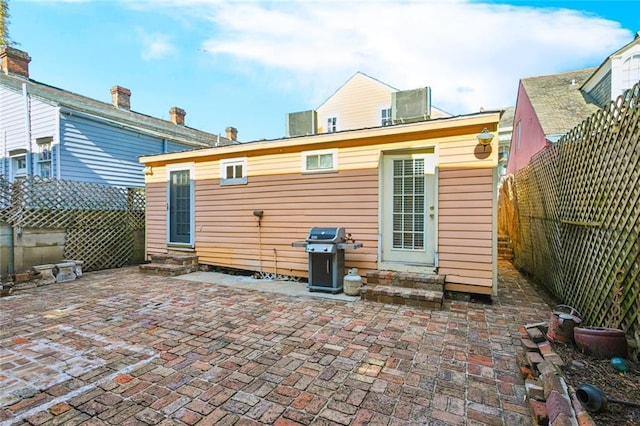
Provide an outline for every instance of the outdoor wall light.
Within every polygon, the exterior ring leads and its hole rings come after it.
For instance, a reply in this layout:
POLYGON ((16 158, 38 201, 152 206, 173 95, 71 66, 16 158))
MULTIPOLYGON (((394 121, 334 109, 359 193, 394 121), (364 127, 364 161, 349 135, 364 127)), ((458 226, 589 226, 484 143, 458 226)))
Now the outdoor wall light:
POLYGON ((484 128, 481 132, 480 134, 476 135, 476 137, 478 140, 479 144, 485 146, 490 144, 494 137, 494 134, 490 133, 487 129, 488 128, 484 128))

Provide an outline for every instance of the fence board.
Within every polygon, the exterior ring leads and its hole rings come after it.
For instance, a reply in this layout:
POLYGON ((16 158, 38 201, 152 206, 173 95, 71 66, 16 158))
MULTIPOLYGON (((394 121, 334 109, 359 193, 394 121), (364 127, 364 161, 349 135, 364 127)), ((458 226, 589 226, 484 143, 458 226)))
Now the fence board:
POLYGON ((511 238, 514 249, 514 265, 540 280, 559 300, 580 310, 585 325, 622 328, 637 343, 634 355, 637 360, 640 344, 640 83, 574 128, 554 145, 535 156, 528 166, 504 180, 500 192, 499 209, 500 233, 511 238))
POLYGON ((145 229, 145 197, 144 190, 139 188, 122 188, 81 182, 42 178, 35 176, 19 179, 12 183, 0 176, 0 221, 8 223, 12 226, 25 228, 66 229, 64 257, 68 259, 83 259, 83 269, 88 271, 120 267, 130 263, 134 245, 134 231, 145 229))

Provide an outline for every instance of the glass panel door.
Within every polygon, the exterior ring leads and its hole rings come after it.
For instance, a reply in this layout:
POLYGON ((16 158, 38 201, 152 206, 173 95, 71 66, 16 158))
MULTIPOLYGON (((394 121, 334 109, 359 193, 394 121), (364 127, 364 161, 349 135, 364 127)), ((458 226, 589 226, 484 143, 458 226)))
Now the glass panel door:
POLYGON ((169 196, 169 243, 183 243, 187 244, 191 243, 192 200, 191 199, 191 179, 189 170, 170 171, 169 196))
POLYGON ((388 155, 384 157, 383 165, 382 232, 382 262, 388 262, 419 265, 433 265, 435 261, 435 176, 430 172, 425 173, 425 165, 433 154, 422 155, 388 155))

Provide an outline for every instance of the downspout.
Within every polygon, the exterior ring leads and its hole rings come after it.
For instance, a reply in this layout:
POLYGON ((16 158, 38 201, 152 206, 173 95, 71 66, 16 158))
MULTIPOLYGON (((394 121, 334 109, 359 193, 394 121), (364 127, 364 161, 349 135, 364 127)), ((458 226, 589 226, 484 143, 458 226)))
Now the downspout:
POLYGON ((33 175, 32 157, 31 142, 31 126, 30 117, 29 100, 29 96, 27 87, 26 83, 22 83, 22 90, 24 102, 25 126, 25 147, 27 152, 25 157, 26 161, 26 175, 28 176, 33 175))
MULTIPOLYGON (((12 230, 10 234, 10 238, 8 247, 7 260, 7 271, 8 275, 14 275, 14 244, 13 237, 14 239, 13 227, 11 227, 12 230)), ((2 135, 2 140, 3 144, 2 149, 2 176, 5 177, 7 176, 7 163, 6 159, 8 154, 7 145, 7 139, 6 130, 3 130, 2 135)), ((2 276, 2 271, 0 271, 0 276, 2 276)))
POLYGON ((11 228, 10 239, 7 258, 8 263, 7 267, 8 269, 8 275, 11 276, 15 273, 15 247, 14 240, 16 233, 15 227, 12 224, 11 228))
POLYGON ((3 130, 2 133, 2 152, 1 173, 0 173, 3 177, 7 178, 7 164, 6 166, 8 156, 7 143, 6 139, 7 137, 6 130, 3 130))
MULTIPOLYGON (((10 277, 15 273, 14 262, 15 253, 14 242, 14 228, 15 227, 11 226, 11 231, 9 236, 9 240, 7 256, 7 273, 10 277)), ((5 129, 2 135, 3 140, 2 161, 2 174, 6 179, 7 175, 7 163, 6 159, 8 155, 8 151, 7 134, 5 129)), ((2 274, 0 271, 0 277, 2 274)))
MULTIPOLYGON (((57 141, 54 141, 55 145, 55 151, 56 153, 55 158, 52 154, 52 161, 55 161, 56 178, 61 180, 61 146, 63 142, 61 130, 62 114, 60 107, 58 107, 58 116, 56 122, 56 127, 57 141)), ((52 165, 52 174, 53 172, 53 163, 52 165)), ((52 153, 53 155, 53 148, 52 153)))

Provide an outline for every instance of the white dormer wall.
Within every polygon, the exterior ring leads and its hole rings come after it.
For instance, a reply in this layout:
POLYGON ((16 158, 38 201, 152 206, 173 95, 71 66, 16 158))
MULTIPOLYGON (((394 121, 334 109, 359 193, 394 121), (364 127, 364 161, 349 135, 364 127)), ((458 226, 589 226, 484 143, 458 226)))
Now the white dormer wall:
MULTIPOLYGON (((626 90, 633 86, 634 83, 628 84, 624 84, 623 79, 623 66, 626 60, 636 61, 640 61, 640 44, 631 45, 628 50, 619 53, 611 57, 611 100, 614 100, 626 90)), ((640 75, 637 76, 640 80, 640 75)))
POLYGON ((336 117, 336 131, 377 127, 381 126, 381 118, 380 113, 382 106, 391 107, 391 93, 395 91, 392 87, 386 85, 361 73, 357 73, 340 88, 317 109, 318 133, 325 133, 329 130, 325 127, 329 118, 336 117))

